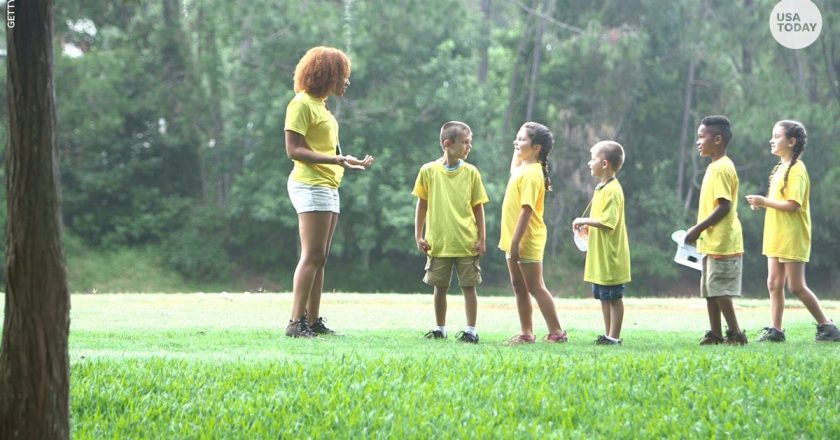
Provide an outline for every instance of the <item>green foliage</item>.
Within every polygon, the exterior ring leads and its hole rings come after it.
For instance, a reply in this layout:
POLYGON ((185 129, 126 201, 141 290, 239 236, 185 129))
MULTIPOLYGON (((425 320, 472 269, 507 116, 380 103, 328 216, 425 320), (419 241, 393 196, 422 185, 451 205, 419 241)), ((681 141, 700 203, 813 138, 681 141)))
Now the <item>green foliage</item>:
MULTIPOLYGON (((547 124, 556 134, 556 148, 550 159, 555 190, 546 200, 546 221, 550 229, 545 272, 555 274, 562 291, 579 268, 549 269, 549 265, 582 265, 566 231, 591 197, 594 183, 586 166, 590 146, 600 139, 615 139, 625 146, 628 161, 619 176, 624 187, 635 284, 650 292, 677 279, 681 270, 669 262, 674 249, 669 233, 695 222, 698 189, 707 160, 697 158, 693 140, 699 118, 707 114, 726 114, 733 120, 735 135, 729 152, 739 170, 742 192, 765 192, 767 176, 775 161, 765 146, 774 121, 789 118, 802 120, 809 129, 809 146, 803 158, 812 177, 813 248, 808 280, 822 286, 839 285, 840 236, 832 196, 836 187, 840 105, 837 9, 831 2, 818 2, 824 18, 823 36, 809 48, 792 51, 777 45, 767 32, 766 19, 772 6, 761 2, 663 2, 656 0, 609 2, 492 2, 486 15, 477 1, 376 2, 344 1, 281 2, 254 0, 231 9, 222 1, 111 2, 88 0, 55 6, 55 68, 64 217, 67 231, 100 253, 144 250, 185 276, 185 283, 215 278, 228 290, 254 279, 288 276, 297 262, 297 219, 284 190, 292 163, 285 157, 283 123, 297 61, 310 46, 329 45, 345 49, 353 60, 352 84, 345 98, 327 101, 340 123, 341 146, 347 154, 376 156, 375 167, 363 173, 348 173, 341 188, 343 206, 329 264, 326 284, 335 289, 426 290, 412 280, 420 260, 413 246, 414 199, 410 193, 419 166, 441 155, 437 137, 441 123, 454 119, 466 121, 474 129, 474 150, 468 160, 480 168, 491 201, 486 208, 489 253, 483 267, 489 290, 507 288, 505 261, 495 247, 515 128, 528 118, 547 124), (64 44, 76 45, 83 56, 66 56, 64 44), (97 32, 83 31, 76 25, 88 19, 97 32), (524 4, 537 5, 542 16, 527 12, 524 4)), ((761 293, 766 264, 760 250, 764 217, 741 206, 749 290, 761 293)), ((1 91, 0 117, 5 115, 6 90, 1 91)))
POLYGON ((211 207, 197 208, 183 220, 182 225, 162 246, 165 264, 180 273, 187 279, 202 281, 223 281, 231 275, 232 266, 225 248, 225 239, 230 236, 224 216, 211 207))
POLYGON ((183 291, 189 284, 177 272, 166 266, 162 260, 160 250, 151 246, 142 246, 129 249, 101 250, 88 248, 81 239, 71 234, 65 234, 65 252, 71 292, 134 292, 155 291, 172 292, 183 291))

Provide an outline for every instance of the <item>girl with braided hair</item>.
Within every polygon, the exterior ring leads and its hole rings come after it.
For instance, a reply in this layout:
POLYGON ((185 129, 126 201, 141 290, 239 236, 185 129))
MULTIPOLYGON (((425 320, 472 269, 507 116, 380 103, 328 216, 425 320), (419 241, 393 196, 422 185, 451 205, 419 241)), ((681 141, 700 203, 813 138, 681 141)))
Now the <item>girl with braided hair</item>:
POLYGON ((805 263, 809 262, 811 242, 811 227, 809 203, 810 183, 805 165, 800 159, 807 142, 807 134, 804 126, 798 121, 783 120, 775 124, 770 141, 771 154, 779 156, 780 161, 770 174, 770 182, 767 196, 749 195, 745 197, 752 209, 766 208, 762 253, 768 257, 768 274, 767 283, 771 304, 771 327, 765 327, 759 341, 784 342, 785 336, 782 324, 785 297, 784 290, 785 284, 802 302, 817 322, 816 341, 840 341, 840 330, 824 314, 818 299, 805 282, 805 263))
POLYGON ((520 129, 513 143, 514 149, 511 165, 511 175, 503 201, 501 232, 499 248, 506 252, 508 269, 516 300, 521 332, 508 340, 511 345, 536 342, 533 328, 531 295, 533 295, 546 322, 549 332, 543 340, 553 343, 567 341, 567 335, 560 325, 552 296, 545 284, 543 277, 543 254, 547 239, 546 225, 543 220, 545 192, 552 190, 549 176, 548 156, 553 147, 554 139, 550 130, 543 125, 533 122, 527 122, 520 129))

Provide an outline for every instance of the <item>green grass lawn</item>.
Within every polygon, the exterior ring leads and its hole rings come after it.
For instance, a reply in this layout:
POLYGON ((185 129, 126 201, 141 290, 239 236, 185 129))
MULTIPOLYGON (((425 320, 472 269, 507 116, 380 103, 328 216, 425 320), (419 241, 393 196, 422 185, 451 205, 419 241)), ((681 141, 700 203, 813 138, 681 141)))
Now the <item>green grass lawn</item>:
MULTIPOLYGON (((502 342, 519 330, 513 297, 480 298, 478 327, 482 340, 478 346, 421 339, 434 320, 431 295, 324 294, 322 311, 330 326, 345 332, 348 336, 297 341, 281 335, 290 310, 290 294, 99 294, 73 296, 70 334, 72 436, 78 438, 627 438, 840 438, 840 344, 816 344, 812 319, 796 300, 789 301, 785 317, 788 343, 779 345, 751 344, 745 347, 700 347, 695 344, 707 326, 703 299, 627 299, 623 347, 604 347, 591 344, 602 329, 599 304, 593 300, 558 300, 561 323, 569 331, 570 343, 507 347, 502 342)), ((738 317, 752 341, 769 319, 768 300, 738 300, 738 317)), ((464 326, 463 302, 460 296, 449 296, 450 335, 464 326)), ((824 301, 828 315, 840 318, 840 302, 824 301)), ((538 337, 545 333, 541 317, 536 316, 538 337)))

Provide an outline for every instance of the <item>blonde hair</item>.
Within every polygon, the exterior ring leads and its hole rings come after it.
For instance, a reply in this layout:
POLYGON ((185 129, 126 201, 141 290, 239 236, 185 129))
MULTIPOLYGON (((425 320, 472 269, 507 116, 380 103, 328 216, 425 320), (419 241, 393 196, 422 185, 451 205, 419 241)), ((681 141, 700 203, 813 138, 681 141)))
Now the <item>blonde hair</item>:
POLYGON ((294 91, 298 93, 304 91, 314 96, 325 98, 344 85, 344 81, 351 75, 351 62, 348 56, 342 51, 333 47, 318 46, 308 50, 298 63, 294 73, 294 91))
POLYGON ((607 161, 616 172, 620 170, 624 162, 625 156, 623 147, 618 143, 614 141, 600 141, 594 145, 591 149, 597 156, 607 161))

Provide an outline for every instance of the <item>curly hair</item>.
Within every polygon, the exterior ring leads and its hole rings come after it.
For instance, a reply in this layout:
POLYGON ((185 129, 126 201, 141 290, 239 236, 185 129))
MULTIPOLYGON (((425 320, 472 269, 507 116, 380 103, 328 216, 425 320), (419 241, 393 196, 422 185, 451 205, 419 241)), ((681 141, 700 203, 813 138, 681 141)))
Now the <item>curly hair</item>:
POLYGON ((351 75, 351 62, 348 56, 342 51, 333 47, 318 46, 308 50, 298 63, 294 73, 294 91, 298 93, 304 91, 314 96, 325 98, 343 86, 346 79, 351 75))

